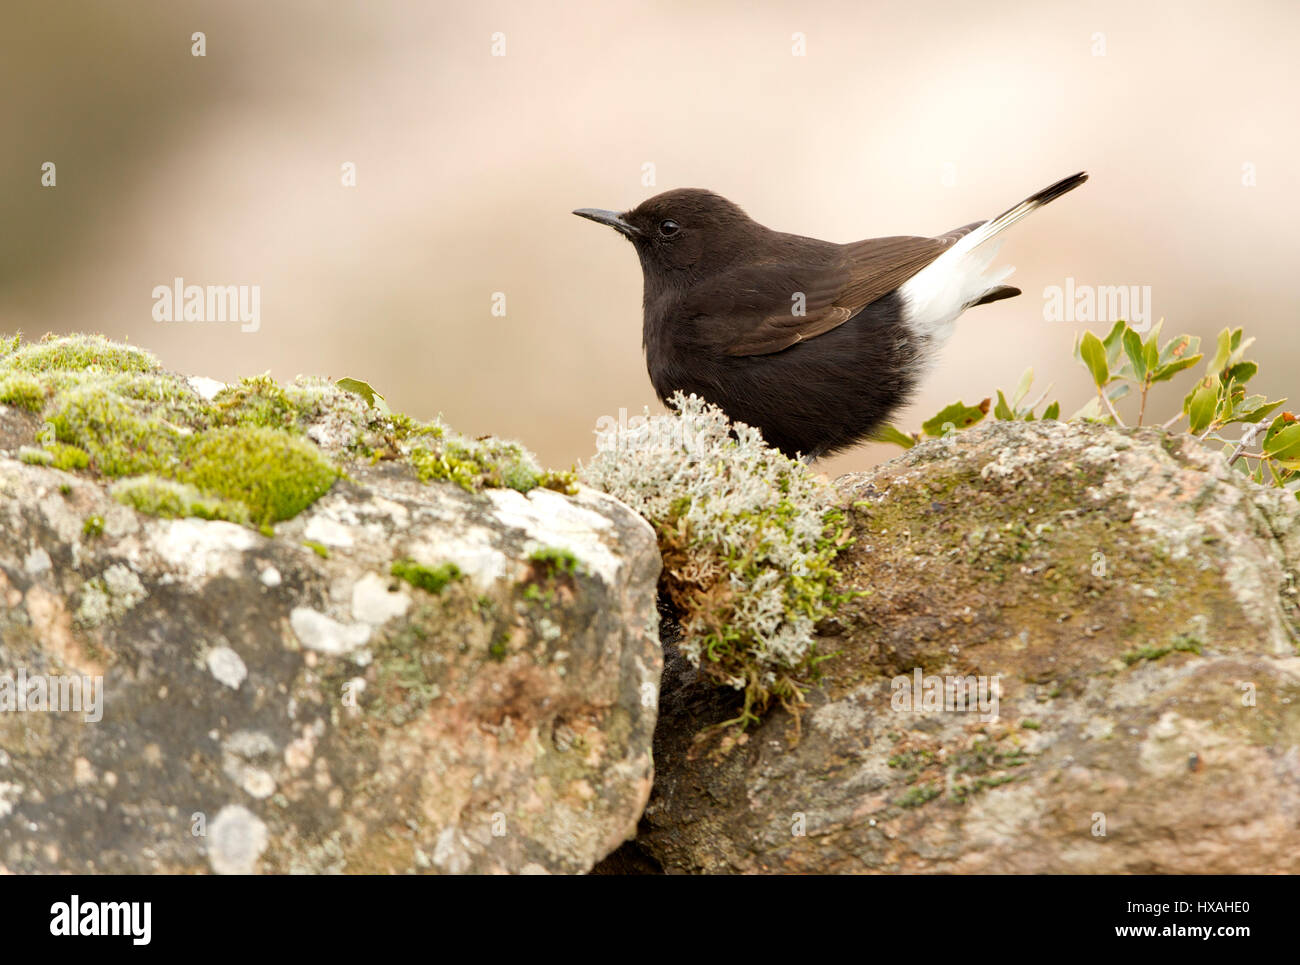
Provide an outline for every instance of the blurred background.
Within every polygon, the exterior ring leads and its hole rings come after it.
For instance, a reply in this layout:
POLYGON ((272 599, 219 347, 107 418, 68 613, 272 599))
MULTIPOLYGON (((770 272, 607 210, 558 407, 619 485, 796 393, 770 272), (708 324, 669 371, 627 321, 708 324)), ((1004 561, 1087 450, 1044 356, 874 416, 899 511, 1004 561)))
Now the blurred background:
MULTIPOLYGON (((1257 336, 1258 390, 1300 399, 1296 222, 1300 173, 1300 6, 1289 0, 1159 3, 685 0, 557 2, 63 0, 5 0, 0 18, 0 332, 96 331, 152 349, 170 368, 226 380, 267 371, 283 381, 301 373, 368 379, 395 408, 425 419, 440 413, 461 432, 519 438, 556 468, 590 455, 598 418, 661 410, 645 373, 640 330, 641 275, 633 250, 613 232, 570 215, 574 207, 627 208, 669 187, 711 187, 772 228, 841 241, 891 234, 936 234, 995 213, 1062 176, 1086 168, 1092 181, 1010 231, 1001 255, 1025 295, 968 312, 914 405, 894 421, 909 431, 948 402, 1010 390, 1029 365, 1070 413, 1090 396, 1085 372, 1070 357, 1077 322, 1044 320, 1044 288, 1075 284, 1150 286, 1153 313, 1170 335, 1186 331, 1209 338, 1229 323, 1257 336), (260 324, 155 322, 153 289, 180 276, 187 284, 260 286, 260 324), (56 186, 41 186, 44 163, 55 163, 56 186)), ((871 445, 820 464, 830 474, 864 468, 898 451, 871 445)), ((1152 405, 1163 420, 1182 402, 1176 389, 1152 405)))

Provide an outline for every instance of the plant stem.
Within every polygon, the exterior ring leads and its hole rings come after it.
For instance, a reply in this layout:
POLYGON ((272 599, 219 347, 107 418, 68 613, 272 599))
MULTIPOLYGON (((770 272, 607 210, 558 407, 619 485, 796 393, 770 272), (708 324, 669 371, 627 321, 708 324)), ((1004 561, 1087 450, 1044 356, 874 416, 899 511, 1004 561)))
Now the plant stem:
POLYGON ((1111 401, 1099 386, 1098 394, 1104 403, 1106 407, 1110 412, 1116 423, 1120 427, 1125 427, 1125 424, 1111 401))

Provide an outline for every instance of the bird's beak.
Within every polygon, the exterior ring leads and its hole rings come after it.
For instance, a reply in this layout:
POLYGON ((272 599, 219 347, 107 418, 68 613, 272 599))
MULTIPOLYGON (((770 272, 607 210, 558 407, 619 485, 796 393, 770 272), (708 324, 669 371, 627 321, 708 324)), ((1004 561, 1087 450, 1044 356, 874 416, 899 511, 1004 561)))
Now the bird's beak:
POLYGON ((642 234, 639 229, 627 222, 617 212, 601 209, 586 208, 574 210, 572 214, 612 227, 631 240, 642 234))

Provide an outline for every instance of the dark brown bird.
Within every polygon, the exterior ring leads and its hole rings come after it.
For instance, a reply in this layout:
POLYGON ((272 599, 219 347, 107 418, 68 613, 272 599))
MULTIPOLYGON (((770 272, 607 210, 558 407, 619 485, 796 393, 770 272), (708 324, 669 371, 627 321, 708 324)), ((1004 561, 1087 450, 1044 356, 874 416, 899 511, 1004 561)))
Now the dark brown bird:
POLYGON ((813 459, 861 442, 909 397, 958 316, 967 308, 1020 294, 1019 289, 1000 284, 1014 269, 987 271, 1000 243, 989 243, 1012 223, 1083 183, 1088 175, 1079 172, 1044 189, 990 221, 969 224, 937 237, 888 236, 843 245, 774 231, 750 219, 737 205, 705 189, 680 189, 658 194, 626 213, 584 208, 573 213, 615 228, 635 245, 644 275, 643 338, 652 385, 665 402, 677 389, 696 394, 723 409, 731 419, 760 428, 767 442, 789 455, 813 459))

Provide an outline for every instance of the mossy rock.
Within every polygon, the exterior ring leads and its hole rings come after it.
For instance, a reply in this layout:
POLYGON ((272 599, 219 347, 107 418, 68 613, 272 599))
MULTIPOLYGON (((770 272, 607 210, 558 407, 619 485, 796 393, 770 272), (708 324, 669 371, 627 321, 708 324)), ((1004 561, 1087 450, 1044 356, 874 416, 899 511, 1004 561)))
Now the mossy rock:
POLYGON ((1297 654, 1300 512, 1291 493, 1250 483, 1190 436, 1086 424, 997 422, 922 444, 877 469, 838 480, 857 540, 837 561, 850 587, 869 590, 820 627, 820 648, 832 653, 799 721, 780 708, 744 736, 712 726, 734 714, 737 698, 708 687, 678 658, 667 669, 655 747, 656 785, 635 848, 637 860, 677 872, 1294 873, 1300 870, 1300 829, 1285 816, 1300 811, 1300 787, 1289 764, 1300 745, 1300 659, 1297 654), (996 713, 910 706, 917 676, 953 687, 997 680, 996 713))
POLYGON ((23 344, 17 337, 0 339, 0 404, 35 415, 41 423, 21 457, 30 463, 125 482, 115 490, 119 499, 140 511, 167 517, 190 516, 265 526, 294 517, 319 499, 349 467, 380 460, 399 464, 426 482, 448 481, 474 492, 495 486, 525 492, 540 486, 574 492, 572 474, 545 472, 520 444, 494 439, 468 440, 439 423, 423 423, 386 410, 321 378, 301 378, 283 387, 268 375, 250 376, 208 397, 199 393, 187 378, 166 371, 151 353, 93 335, 76 335, 23 344))

